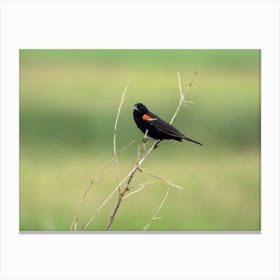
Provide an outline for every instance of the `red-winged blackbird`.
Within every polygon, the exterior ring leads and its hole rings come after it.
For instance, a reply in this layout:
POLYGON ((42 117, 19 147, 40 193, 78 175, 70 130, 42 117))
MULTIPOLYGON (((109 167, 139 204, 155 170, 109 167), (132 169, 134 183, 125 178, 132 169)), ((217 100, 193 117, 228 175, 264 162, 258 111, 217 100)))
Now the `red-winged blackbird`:
POLYGON ((175 128, 175 127, 161 119, 156 115, 149 111, 146 106, 141 103, 136 103, 133 108, 133 113, 134 119, 139 129, 144 133, 148 130, 147 135, 157 140, 173 139, 177 141, 181 141, 184 139, 197 144, 202 145, 202 144, 190 138, 175 128))

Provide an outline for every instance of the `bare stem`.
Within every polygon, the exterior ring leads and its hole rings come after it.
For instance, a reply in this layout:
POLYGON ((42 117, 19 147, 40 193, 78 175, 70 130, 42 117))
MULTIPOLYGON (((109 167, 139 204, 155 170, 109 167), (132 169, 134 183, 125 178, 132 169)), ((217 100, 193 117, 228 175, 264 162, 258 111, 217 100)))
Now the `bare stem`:
POLYGON ((148 169, 138 168, 139 171, 149 175, 169 185, 176 188, 181 190, 182 189, 185 187, 179 186, 173 183, 167 179, 152 172, 147 170, 148 169))
POLYGON ((160 206, 158 208, 155 212, 154 214, 148 223, 144 226, 143 231, 145 231, 149 228, 153 221, 155 221, 155 220, 160 218, 158 217, 157 216, 159 212, 163 206, 167 198, 169 193, 170 188, 170 186, 167 190, 163 199, 161 202, 160 206))
MULTIPOLYGON (((99 177, 108 166, 113 162, 114 158, 113 156, 102 168, 101 168, 91 180, 88 186, 82 195, 79 202, 74 215, 71 226, 70 225, 70 230, 76 230, 77 228, 78 217, 81 206, 84 200, 89 192, 92 188, 94 184, 98 179, 99 177)), ((126 150, 128 147, 135 143, 135 141, 133 140, 120 150, 118 153, 119 154, 126 150)))
POLYGON ((153 182, 149 182, 143 183, 138 185, 141 187, 136 190, 132 192, 131 192, 125 196, 124 195, 123 199, 126 199, 131 196, 139 192, 144 189, 147 185, 155 183, 155 181, 151 181, 153 182))
MULTIPOLYGON (((116 183, 119 184, 120 179, 119 178, 119 169, 117 157, 117 149, 116 145, 117 131, 117 127, 120 113, 122 106, 123 103, 125 98, 126 92, 128 88, 128 85, 127 85, 124 90, 122 95, 121 100, 119 105, 117 114, 115 122, 114 131, 113 143, 114 153, 115 172, 116 179, 116 183)), ((120 189, 119 190, 120 192, 120 189)))

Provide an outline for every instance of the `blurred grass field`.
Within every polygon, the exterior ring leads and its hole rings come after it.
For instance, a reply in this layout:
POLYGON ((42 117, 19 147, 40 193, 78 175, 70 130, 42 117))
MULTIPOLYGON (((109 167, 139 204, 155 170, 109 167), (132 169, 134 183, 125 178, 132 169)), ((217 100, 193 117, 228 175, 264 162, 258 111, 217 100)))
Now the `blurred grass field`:
MULTIPOLYGON (((136 161, 137 146, 142 140, 142 135, 134 123, 132 115, 132 106, 138 102, 144 102, 154 113, 169 121, 180 99, 176 72, 180 72, 183 86, 187 85, 196 70, 199 74, 187 99, 195 103, 181 110, 173 124, 191 137, 203 143, 204 147, 187 142, 164 141, 145 162, 143 166, 179 185, 184 186, 183 190, 171 189, 168 198, 159 214, 162 219, 154 222, 148 230, 260 230, 260 50, 19 50, 20 78, 20 230, 69 230, 73 215, 81 195, 96 172, 113 156, 113 129, 118 106, 124 88, 129 81, 127 97, 120 115, 117 143, 119 149, 134 139, 136 143, 119 156, 121 176, 125 176, 136 161)), ((168 186, 161 182, 156 182, 123 202, 111 230, 141 230, 148 222, 160 204, 168 186)), ((86 199, 80 211, 79 225, 86 223, 100 204, 116 185, 113 164, 104 173, 86 199)), ((117 198, 115 196, 89 228, 91 230, 104 230, 117 198)), ((146 175, 138 174, 135 179, 135 184, 155 180, 146 175)))

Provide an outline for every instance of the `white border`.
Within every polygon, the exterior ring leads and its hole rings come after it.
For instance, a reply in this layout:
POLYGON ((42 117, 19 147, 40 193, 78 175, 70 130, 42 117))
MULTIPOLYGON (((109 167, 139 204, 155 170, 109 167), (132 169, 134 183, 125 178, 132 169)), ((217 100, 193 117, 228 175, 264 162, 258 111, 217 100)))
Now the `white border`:
POLYGON ((1 1, 1 250, 1 279, 249 279, 279 279, 279 204, 279 101, 279 1, 154 1, 130 2, 102 1, 1 1), (31 235, 18 233, 18 48, 192 48, 253 48, 262 49, 262 233, 258 235, 245 234, 165 235, 130 235, 126 234, 114 235, 31 235))

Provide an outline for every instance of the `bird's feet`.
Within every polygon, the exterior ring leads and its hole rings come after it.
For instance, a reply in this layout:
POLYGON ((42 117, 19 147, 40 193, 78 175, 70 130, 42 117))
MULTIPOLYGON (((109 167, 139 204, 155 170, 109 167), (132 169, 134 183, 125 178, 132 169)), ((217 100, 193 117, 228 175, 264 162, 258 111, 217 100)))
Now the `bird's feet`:
POLYGON ((159 146, 159 142, 160 144, 161 140, 157 140, 156 145, 155 143, 154 149, 157 149, 159 146))

